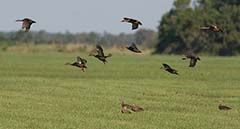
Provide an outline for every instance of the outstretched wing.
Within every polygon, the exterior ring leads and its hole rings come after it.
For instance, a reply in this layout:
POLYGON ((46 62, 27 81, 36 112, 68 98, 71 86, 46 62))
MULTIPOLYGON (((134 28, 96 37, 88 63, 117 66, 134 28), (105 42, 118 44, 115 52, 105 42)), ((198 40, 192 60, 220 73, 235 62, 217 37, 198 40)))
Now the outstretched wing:
POLYGON ((197 59, 193 58, 191 58, 190 62, 189 67, 194 67, 196 65, 197 59))
POLYGON ((80 64, 86 64, 87 62, 88 61, 78 56, 77 58, 77 62, 80 64))
POLYGON ((132 43, 130 47, 129 45, 129 49, 134 52, 138 53, 142 53, 141 52, 137 47, 135 43, 132 43))
POLYGON ((97 50, 98 54, 98 55, 103 57, 104 55, 103 49, 100 45, 96 45, 97 50))
POLYGON ((138 27, 138 23, 134 23, 136 22, 132 23, 132 30, 139 28, 138 27))
POLYGON ((164 68, 167 69, 172 69, 170 66, 164 63, 163 64, 164 68))
POLYGON ((135 49, 137 49, 137 47, 135 43, 133 43, 129 46, 135 49))

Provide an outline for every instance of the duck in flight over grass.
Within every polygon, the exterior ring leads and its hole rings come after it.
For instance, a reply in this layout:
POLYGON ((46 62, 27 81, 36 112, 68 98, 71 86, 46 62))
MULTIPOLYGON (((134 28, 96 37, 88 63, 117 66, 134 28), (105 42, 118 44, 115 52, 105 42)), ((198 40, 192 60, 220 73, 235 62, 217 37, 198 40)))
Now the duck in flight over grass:
POLYGON ((16 22, 22 22, 22 29, 24 32, 28 32, 30 29, 32 24, 35 23, 36 23, 36 22, 28 18, 25 18, 21 20, 16 20, 16 22))
POLYGON ((197 62, 198 59, 200 62, 200 58, 194 54, 186 54, 188 55, 184 55, 186 56, 182 58, 183 60, 190 59, 190 62, 189 67, 195 67, 195 66, 197 62))
POLYGON ((126 47, 127 49, 133 52, 137 53, 141 53, 141 52, 137 47, 135 43, 130 44, 132 45, 126 47))
POLYGON ((178 75, 178 74, 177 70, 176 70, 172 68, 168 65, 164 63, 163 62, 163 67, 159 68, 167 71, 169 72, 169 73, 178 75))
POLYGON ((126 17, 122 19, 121 22, 127 22, 132 24, 132 30, 137 29, 139 25, 142 25, 142 23, 138 20, 130 18, 126 18, 126 17))
POLYGON ((220 28, 218 27, 220 26, 214 25, 210 25, 212 26, 202 27, 201 26, 201 30, 209 30, 213 32, 222 32, 224 31, 220 28))
POLYGON ((84 71, 84 69, 87 68, 86 64, 87 62, 88 61, 78 56, 76 59, 77 59, 77 61, 72 63, 67 63, 64 65, 69 65, 77 67, 82 69, 83 73, 84 71))
POLYGON ((89 56, 93 56, 100 60, 101 61, 105 64, 107 62, 106 58, 107 60, 107 58, 112 56, 112 54, 110 53, 106 56, 103 51, 103 49, 100 45, 96 45, 96 49, 93 50, 89 55, 89 56))

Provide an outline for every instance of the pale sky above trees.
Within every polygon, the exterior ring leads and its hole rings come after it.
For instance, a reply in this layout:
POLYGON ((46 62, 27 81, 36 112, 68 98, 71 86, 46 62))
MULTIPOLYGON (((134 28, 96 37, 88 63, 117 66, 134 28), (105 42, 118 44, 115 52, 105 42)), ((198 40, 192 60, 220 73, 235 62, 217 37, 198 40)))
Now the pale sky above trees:
POLYGON ((159 21, 162 15, 172 8, 173 0, 2 0, 0 7, 1 22, 0 27, 0 31, 15 31, 21 29, 21 23, 16 23, 15 20, 20 19, 27 17, 31 18, 37 22, 37 23, 32 26, 31 30, 36 31, 41 30, 45 30, 49 32, 63 32, 67 31, 74 32, 88 32, 92 31, 99 32, 107 32, 116 33, 127 32, 125 33, 136 32, 131 30, 131 25, 126 23, 121 23, 120 20, 124 17, 130 17, 135 18, 141 20, 143 24, 142 28, 151 29, 157 30, 157 26, 159 25, 159 21))

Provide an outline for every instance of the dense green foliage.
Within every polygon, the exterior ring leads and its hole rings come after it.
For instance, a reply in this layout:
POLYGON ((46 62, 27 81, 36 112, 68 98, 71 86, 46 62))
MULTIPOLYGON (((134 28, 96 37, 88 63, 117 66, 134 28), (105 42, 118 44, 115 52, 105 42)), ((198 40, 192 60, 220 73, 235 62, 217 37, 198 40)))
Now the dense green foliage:
POLYGON ((191 0, 176 0, 172 9, 162 17, 159 27, 159 42, 157 46, 156 53, 176 53, 174 54, 184 53, 187 51, 191 51, 197 53, 210 53, 216 55, 235 55, 240 53, 240 0, 195 0, 191 6, 191 0), (212 25, 210 24, 215 24, 219 26, 223 29, 224 33, 214 33, 202 31, 201 32, 200 27, 212 25))
POLYGON ((154 31, 146 29, 141 29, 132 34, 127 34, 123 33, 117 34, 113 34, 105 32, 102 34, 94 32, 84 33, 85 32, 79 33, 72 33, 68 32, 62 33, 51 33, 41 30, 43 31, 25 33, 21 31, 15 32, 1 32, 0 35, 0 45, 5 44, 27 43, 40 44, 49 44, 53 43, 58 44, 77 43, 94 44, 102 44, 108 46, 118 45, 123 44, 129 44, 133 42, 137 44, 139 44, 149 48, 150 46, 151 48, 155 47, 157 38, 157 33, 154 31))
POLYGON ((235 57, 224 58, 222 57, 204 57, 195 68, 187 68, 189 61, 182 61, 180 56, 157 56, 119 55, 113 54, 113 56, 106 65, 94 58, 82 53, 75 54, 57 53, 26 53, 0 52, 1 61, 0 66, 0 128, 7 129, 94 129, 157 129, 161 128, 166 129, 239 129, 240 125, 240 119, 239 115, 240 109, 240 82, 239 78, 240 74, 240 57, 235 57), (144 112, 128 114, 121 114, 119 98, 123 98, 126 102, 130 104, 134 103, 145 108, 144 112), (64 65, 64 63, 74 61, 73 57, 80 55, 88 60, 88 68, 85 73, 76 68, 64 65), (166 62, 179 71, 180 75, 172 75, 160 69, 160 64, 166 62), (227 105, 234 109, 230 111, 219 111, 217 107, 221 100, 227 105))

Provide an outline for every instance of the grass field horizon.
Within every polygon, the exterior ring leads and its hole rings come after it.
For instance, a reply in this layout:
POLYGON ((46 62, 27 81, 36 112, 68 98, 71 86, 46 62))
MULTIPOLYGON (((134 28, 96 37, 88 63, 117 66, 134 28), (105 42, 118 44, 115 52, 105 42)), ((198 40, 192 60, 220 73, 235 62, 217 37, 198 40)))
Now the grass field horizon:
POLYGON ((239 56, 229 57, 212 57, 203 56, 195 68, 188 68, 189 61, 185 61, 181 60, 181 56, 173 55, 153 55, 129 54, 113 54, 113 57, 109 58, 107 64, 105 65, 94 57, 89 57, 87 53, 69 53, 47 52, 26 53, 10 52, 0 52, 0 57, 1 61, 0 68, 0 128, 19 129, 67 129, 158 129, 239 129, 240 125, 240 86, 240 60, 239 56), (120 113, 120 103, 119 99, 124 99, 126 103, 139 105, 144 107, 145 111, 137 113, 127 114, 120 113), (74 62, 76 56, 80 56, 88 60, 88 69, 84 72, 74 67, 63 65, 67 62, 74 62), (179 75, 172 75, 160 69, 161 63, 166 63, 179 71, 179 75), (218 110, 219 101, 223 101, 227 105, 233 108, 231 111, 222 111, 218 110))

